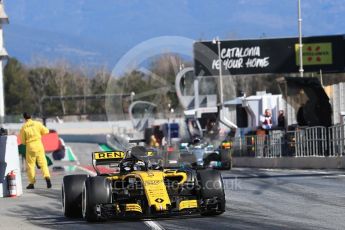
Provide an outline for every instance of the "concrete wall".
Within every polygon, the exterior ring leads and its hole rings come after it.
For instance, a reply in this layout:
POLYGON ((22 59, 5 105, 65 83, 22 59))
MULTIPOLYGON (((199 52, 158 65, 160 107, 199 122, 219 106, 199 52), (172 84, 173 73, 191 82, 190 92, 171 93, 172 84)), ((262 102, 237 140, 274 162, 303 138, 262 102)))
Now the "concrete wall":
POLYGON ((4 197, 9 195, 9 193, 7 185, 6 175, 12 171, 13 170, 14 171, 16 175, 16 179, 17 195, 18 196, 22 195, 22 184, 20 166, 19 160, 19 156, 17 142, 17 137, 15 136, 0 136, 0 197, 4 197))
MULTIPOLYGON (((55 123, 47 122, 47 128, 57 130, 59 134, 105 134, 120 130, 126 132, 126 131, 130 132, 133 131, 132 125, 130 121, 123 121, 119 122, 73 122, 59 123, 55 123)), ((18 132, 23 124, 21 123, 9 123, 2 125, 11 132, 18 132)))
POLYGON ((103 134, 63 134, 58 136, 64 140, 64 142, 68 142, 85 143, 107 143, 107 135, 103 134))
POLYGON ((233 167, 242 167, 265 168, 279 168, 302 169, 345 169, 345 156, 342 157, 298 157, 300 158, 293 157, 271 158, 263 158, 241 157, 233 157, 233 167))
MULTIPOLYGON (((130 120, 123 120, 121 121, 102 121, 104 122, 98 121, 99 122, 94 121, 72 122, 56 123, 58 122, 47 122, 47 128, 57 130, 59 134, 103 134, 116 133, 120 134, 127 133, 136 133, 130 120)), ((10 133, 17 133, 20 129, 23 123, 7 123, 2 126, 10 131, 10 133)), ((156 125, 161 124, 168 122, 168 119, 155 119, 152 125, 156 125)), ((175 120, 178 122, 184 121, 177 118, 175 120)))

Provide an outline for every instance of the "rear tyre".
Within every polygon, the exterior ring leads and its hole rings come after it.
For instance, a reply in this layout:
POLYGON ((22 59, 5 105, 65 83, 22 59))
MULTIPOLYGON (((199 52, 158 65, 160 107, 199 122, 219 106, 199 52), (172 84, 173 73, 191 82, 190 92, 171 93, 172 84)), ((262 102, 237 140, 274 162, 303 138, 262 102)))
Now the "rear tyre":
POLYGON ((112 191, 111 186, 111 182, 105 177, 97 176, 95 177, 89 177, 85 180, 85 184, 83 188, 82 197, 82 211, 83 217, 89 222, 105 221, 105 217, 101 215, 101 211, 96 207, 101 204, 106 204, 111 203, 112 191))
POLYGON ((86 175, 68 175, 63 178, 62 189, 62 206, 63 212, 65 217, 74 218, 81 217, 82 215, 82 206, 81 208, 82 200, 82 191, 84 183, 87 177, 86 175))
POLYGON ((222 149, 221 151, 220 149, 221 159, 221 165, 222 169, 226 170, 230 170, 232 167, 232 159, 230 150, 226 150, 222 149))
POLYGON ((221 175, 217 170, 198 170, 197 174, 199 189, 199 194, 202 201, 202 210, 201 215, 218 215, 222 214, 225 210, 226 201, 225 198, 224 187, 221 175))

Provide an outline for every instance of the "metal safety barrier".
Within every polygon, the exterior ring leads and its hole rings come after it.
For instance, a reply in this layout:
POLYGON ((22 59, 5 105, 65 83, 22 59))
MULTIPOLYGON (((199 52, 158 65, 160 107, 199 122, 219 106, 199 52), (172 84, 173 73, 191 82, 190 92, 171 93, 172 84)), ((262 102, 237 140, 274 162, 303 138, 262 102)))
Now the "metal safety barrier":
POLYGON ((344 124, 340 124, 328 128, 329 138, 329 155, 332 156, 345 156, 345 126, 344 124))
POLYGON ((327 148, 327 129, 324 127, 318 126, 314 126, 316 127, 311 127, 305 128, 295 131, 295 146, 296 144, 295 155, 297 157, 320 156, 324 156, 326 152, 327 148))
POLYGON ((257 135, 256 138, 256 157, 281 157, 282 155, 282 143, 284 134, 280 131, 275 131, 267 135, 257 135))
POLYGON ((284 135, 283 131, 276 131, 271 133, 268 135, 247 135, 243 137, 235 138, 233 142, 233 152, 234 156, 241 156, 264 157, 282 157, 282 143, 284 135))
POLYGON ((233 156, 261 157, 268 158, 285 156, 302 157, 318 156, 322 157, 326 155, 329 156, 344 155, 345 147, 345 134, 344 136, 345 126, 341 125, 342 126, 333 126, 328 128, 320 126, 310 127, 300 127, 293 131, 271 130, 267 133, 262 135, 246 135, 242 137, 238 137, 234 139, 233 148, 233 156))

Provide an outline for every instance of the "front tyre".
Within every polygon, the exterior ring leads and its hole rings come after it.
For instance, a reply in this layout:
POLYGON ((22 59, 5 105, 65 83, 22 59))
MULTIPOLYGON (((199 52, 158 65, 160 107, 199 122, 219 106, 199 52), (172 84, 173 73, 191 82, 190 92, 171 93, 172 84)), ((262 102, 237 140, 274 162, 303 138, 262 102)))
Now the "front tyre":
POLYGON ((199 189, 199 193, 202 203, 201 209, 202 209, 201 215, 220 215, 225 211, 225 207, 226 203, 224 189, 223 181, 220 173, 216 170, 212 170, 206 169, 208 170, 198 170, 197 175, 199 189))
POLYGON ((82 191, 84 183, 87 177, 86 175, 68 175, 63 178, 62 189, 61 197, 62 203, 62 209, 65 217, 74 218, 81 217, 82 215, 82 206, 81 208, 82 200, 82 191))
POLYGON ((82 212, 83 218, 90 222, 94 222, 101 221, 105 220, 104 215, 103 217, 101 211, 98 207, 98 205, 111 203, 112 192, 111 183, 106 177, 97 176, 95 177, 88 177, 85 181, 82 194, 82 212))
POLYGON ((221 149, 223 150, 220 150, 221 161, 221 165, 222 169, 226 170, 230 170, 232 167, 232 158, 230 150, 226 149, 221 149))

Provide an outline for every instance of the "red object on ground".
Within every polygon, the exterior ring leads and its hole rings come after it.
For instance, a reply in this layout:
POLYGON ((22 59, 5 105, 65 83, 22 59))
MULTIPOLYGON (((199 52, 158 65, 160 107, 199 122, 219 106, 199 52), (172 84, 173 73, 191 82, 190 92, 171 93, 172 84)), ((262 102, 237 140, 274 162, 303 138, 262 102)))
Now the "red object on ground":
POLYGON ((9 173, 8 173, 6 177, 7 177, 8 188, 9 192, 9 197, 16 197, 17 195, 16 178, 16 176, 13 170, 9 173))
MULTIPOLYGON (((58 133, 54 132, 52 132, 43 136, 42 137, 42 141, 44 146, 45 152, 53 152, 60 149, 61 145, 61 143, 59 139, 58 133)), ((17 137, 17 142, 19 146, 22 143, 19 134, 17 137)))

